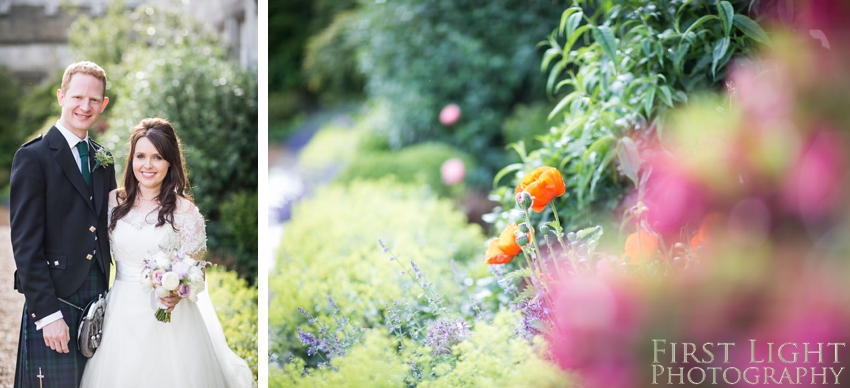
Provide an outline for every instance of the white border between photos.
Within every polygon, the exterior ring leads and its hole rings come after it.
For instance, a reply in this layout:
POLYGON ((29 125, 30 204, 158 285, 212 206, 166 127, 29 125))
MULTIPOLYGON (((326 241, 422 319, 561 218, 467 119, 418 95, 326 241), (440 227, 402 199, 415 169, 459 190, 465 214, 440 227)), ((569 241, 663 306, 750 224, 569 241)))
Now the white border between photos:
MULTIPOLYGON (((268 135, 268 1, 258 1, 258 103, 258 242, 258 248, 267 246, 264 242, 268 241, 268 135)), ((261 252, 258 256, 258 336, 258 387, 268 387, 268 264, 266 260, 269 256, 261 252)))

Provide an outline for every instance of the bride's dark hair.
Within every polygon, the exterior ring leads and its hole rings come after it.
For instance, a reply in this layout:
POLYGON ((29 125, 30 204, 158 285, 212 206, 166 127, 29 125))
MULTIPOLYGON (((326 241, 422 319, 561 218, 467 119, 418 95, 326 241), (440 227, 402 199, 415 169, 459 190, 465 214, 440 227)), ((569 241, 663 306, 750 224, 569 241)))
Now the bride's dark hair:
POLYGON ((110 223, 109 230, 114 230, 117 221, 127 215, 134 205, 139 194, 139 183, 134 174, 133 161, 136 151, 136 143, 142 138, 147 138, 153 145, 164 159, 170 164, 157 197, 159 204, 158 221, 156 226, 162 226, 167 222, 176 230, 174 223, 174 212, 177 207, 178 197, 191 201, 190 188, 185 167, 185 163, 181 143, 171 123, 161 118, 146 118, 132 129, 129 142, 130 149, 125 166, 123 183, 124 187, 117 191, 118 204, 113 210, 110 223))

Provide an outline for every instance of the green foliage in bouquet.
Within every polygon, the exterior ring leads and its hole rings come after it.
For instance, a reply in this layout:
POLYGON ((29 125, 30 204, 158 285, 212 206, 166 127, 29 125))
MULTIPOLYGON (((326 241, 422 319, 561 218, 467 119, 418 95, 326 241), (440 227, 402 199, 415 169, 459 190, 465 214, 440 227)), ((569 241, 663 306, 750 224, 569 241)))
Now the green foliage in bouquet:
POLYGON ((257 342, 258 306, 258 290, 254 287, 250 287, 245 280, 238 277, 237 273, 215 267, 207 270, 207 281, 209 293, 229 346, 234 353, 246 360, 254 375, 254 379, 258 379, 258 348, 257 342))
MULTIPOLYGON (((308 319, 298 311, 299 306, 320 322, 333 322, 331 309, 326 298, 331 297, 339 304, 338 310, 356 327, 373 327, 381 324, 386 303, 392 304, 393 300, 410 299, 422 313, 419 319, 425 319, 434 315, 418 283, 400 281, 399 262, 409 268, 413 260, 443 296, 446 305, 457 306, 469 297, 461 294, 461 285, 453 281, 451 259, 462 265, 479 257, 485 238, 478 226, 468 224, 464 215, 454 209, 450 202, 438 199, 417 187, 401 185, 389 178, 378 181, 355 181, 347 186, 336 184, 320 189, 315 197, 298 203, 294 208, 292 220, 286 224, 274 269, 270 273, 269 289, 273 294, 269 307, 270 355, 272 362, 282 363, 291 353, 306 359, 307 348, 299 340, 297 328, 308 329, 308 319), (390 260, 377 243, 380 238, 397 256, 398 264, 390 260)), ((475 279, 486 274, 484 266, 472 262, 475 279)), ((314 366, 318 360, 314 357, 307 362, 314 366)))
POLYGON ((359 70, 365 79, 365 91, 369 98, 389 105, 387 126, 372 129, 384 137, 394 149, 427 141, 441 141, 454 145, 476 156, 481 164, 493 171, 501 165, 504 152, 499 130, 501 122, 516 102, 529 101, 542 96, 542 78, 536 69, 540 56, 533 44, 555 26, 547 2, 507 0, 479 1, 402 0, 385 2, 362 1, 354 11, 338 15, 337 21, 325 32, 311 41, 306 57, 309 62, 318 65, 320 58, 335 58, 307 70, 313 80, 327 84, 340 81, 338 76, 349 71, 351 54, 355 51, 359 70), (462 107, 463 115, 459 122, 450 127, 440 124, 438 118, 440 110, 452 102, 462 107))
MULTIPOLYGON (((629 188, 637 186, 642 160, 639 150, 645 145, 664 137, 662 113, 676 105, 687 103, 689 93, 718 87, 726 72, 726 66, 733 56, 751 56, 756 43, 769 43, 769 39, 756 22, 746 16, 748 1, 577 1, 560 15, 560 24, 541 45, 547 48, 539 70, 547 73, 546 91, 552 96, 565 92, 549 115, 557 123, 556 130, 544 136, 540 148, 529 149, 521 145, 514 146, 523 161, 504 167, 495 177, 494 188, 508 176, 514 188, 519 175, 542 165, 554 166, 564 173, 568 193, 557 202, 566 230, 573 230, 599 223, 610 215, 629 188)), ((493 193, 509 209, 513 207, 513 188, 498 187, 493 193)), ((496 211, 497 218, 504 223, 511 217, 507 212, 496 211)))
POLYGON ((257 144, 257 75, 252 71, 246 71, 230 61, 212 33, 202 25, 182 14, 145 5, 134 11, 126 11, 119 2, 109 8, 107 15, 94 20, 83 17, 70 28, 70 42, 79 59, 93 60, 102 65, 109 74, 111 86, 108 90, 113 108, 109 118, 110 130, 101 137, 102 143, 113 152, 119 174, 128 149, 125 145, 131 128, 145 117, 163 117, 173 124, 182 141, 195 201, 206 219, 209 248, 224 256, 233 255, 239 260, 240 276, 253 282, 256 277, 257 248, 256 240, 242 241, 237 239, 257 233, 234 233, 223 224, 220 204, 226 203, 234 192, 256 192, 258 155, 257 144))

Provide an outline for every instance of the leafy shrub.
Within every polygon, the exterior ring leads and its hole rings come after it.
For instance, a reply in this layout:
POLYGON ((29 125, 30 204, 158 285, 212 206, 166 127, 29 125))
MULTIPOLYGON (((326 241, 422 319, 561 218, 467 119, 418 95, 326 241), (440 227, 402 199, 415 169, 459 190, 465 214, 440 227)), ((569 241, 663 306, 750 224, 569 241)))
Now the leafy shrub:
POLYGON ((461 151, 449 145, 438 143, 427 143, 408 147, 398 151, 372 152, 365 152, 357 153, 349 165, 338 177, 339 182, 348 182, 358 179, 378 179, 390 175, 394 175, 400 183, 413 183, 427 186, 442 196, 457 195, 460 190, 452 190, 456 187, 445 185, 442 181, 440 169, 443 163, 450 158, 459 158, 464 161, 467 170, 475 169, 473 159, 461 151))
POLYGON ((540 102, 529 104, 517 104, 513 109, 511 113, 505 120, 502 125, 502 136, 507 144, 523 142, 526 149, 535 149, 540 148, 541 144, 539 137, 549 132, 550 124, 548 119, 548 115, 551 110, 552 105, 540 102))
POLYGON ((257 326, 258 322, 258 293, 256 288, 248 286, 245 280, 239 278, 235 272, 213 267, 207 271, 208 291, 230 348, 239 356, 246 360, 254 375, 256 381, 258 370, 257 326))
MULTIPOLYGON (((485 1, 469 0, 447 2, 436 0, 405 0, 387 2, 363 2, 352 12, 339 15, 328 34, 335 33, 336 38, 317 37, 309 47, 308 58, 341 57, 336 52, 353 47, 357 54, 358 68, 365 80, 365 91, 370 99, 388 105, 388 125, 372 129, 386 138, 394 149, 427 141, 440 141, 452 144, 475 156, 484 165, 493 169, 500 165, 503 152, 498 128, 513 103, 538 96, 542 80, 535 65, 539 56, 533 44, 555 26, 547 3, 510 0, 485 1), (439 110, 451 103, 457 103, 463 110, 463 118, 451 128, 438 123, 439 110)), ((348 60, 324 61, 322 73, 344 74, 349 67, 348 60)))
MULTIPOLYGON (((564 89, 568 93, 559 100, 549 117, 562 119, 554 131, 543 137, 541 148, 518 151, 523 162, 506 166, 496 177, 495 186, 501 178, 513 172, 526 172, 543 165, 555 166, 564 173, 568 193, 557 202, 567 230, 579 229, 606 220, 623 198, 626 190, 638 185, 641 160, 639 149, 664 136, 663 113, 675 105, 687 102, 689 93, 718 87, 725 74, 727 62, 735 55, 751 55, 755 43, 769 40, 758 25, 744 14, 750 2, 704 1, 672 1, 658 5, 641 1, 608 2, 578 1, 561 15, 561 23, 548 38, 541 69, 548 72, 547 91, 553 95, 564 89), (588 42, 584 47, 577 47, 580 41, 588 42)), ((512 208, 512 190, 503 187, 493 191, 502 200, 505 208, 512 208)), ((502 223, 511 217, 507 212, 498 214, 502 223)), ((518 182, 519 173, 511 181, 518 182)))
MULTIPOLYGON (((330 296, 340 305, 339 310, 357 327, 371 327, 380 324, 385 303, 406 297, 426 307, 426 302, 418 297, 418 284, 399 282, 399 265, 387 259, 378 244, 378 239, 382 239, 390 249, 398 254, 397 260, 409 268, 409 261, 414 261, 442 293, 448 305, 459 305, 461 286, 452 281, 451 258, 462 265, 474 258, 479 258, 484 241, 480 228, 467 224, 464 215, 452 209, 451 203, 435 199, 433 195, 413 187, 401 185, 389 178, 379 181, 355 181, 347 186, 335 184, 319 190, 314 198, 301 201, 294 208, 292 220, 286 224, 275 266, 270 274, 269 287, 273 295, 269 307, 270 354, 273 361, 282 362, 291 353, 306 359, 306 347, 299 341, 296 329, 307 324, 307 318, 297 312, 300 306, 321 322, 332 321, 326 298, 330 296)), ((317 360, 311 358, 310 363, 314 366, 317 360)), ((474 265, 483 271, 483 266, 474 265)))
POLYGON ((304 360, 294 359, 280 368, 271 368, 270 373, 270 386, 283 387, 343 387, 380 386, 395 387, 408 386, 431 387, 568 387, 573 385, 570 376, 545 359, 545 346, 539 339, 531 343, 515 337, 515 327, 518 323, 516 314, 503 311, 496 315, 493 323, 479 321, 468 339, 452 347, 451 355, 434 357, 426 346, 407 340, 401 341, 404 345, 399 352, 398 339, 389 337, 388 332, 383 328, 369 330, 361 344, 355 345, 345 357, 332 359, 329 366, 311 369, 309 374, 301 374, 305 366, 304 360), (411 363, 413 359, 420 365, 428 365, 423 369, 413 369, 411 363))
POLYGON ((357 145, 363 132, 334 124, 330 124, 322 128, 314 134, 309 143, 298 153, 298 166, 307 177, 337 172, 346 166, 354 159, 358 149, 357 145))
POLYGON ((11 74, 5 66, 0 66, 0 187, 6 186, 10 178, 10 170, 14 154, 22 143, 25 136, 21 128, 16 126, 18 114, 18 101, 21 92, 19 86, 12 78, 11 74))
MULTIPOLYGON (((129 150, 126 145, 129 130, 145 117, 158 116, 170 120, 183 142, 186 161, 196 203, 208 220, 209 249, 225 253, 256 244, 256 240, 234 242, 224 225, 219 205, 228 201, 233 192, 256 192, 258 155, 257 144, 257 81, 255 73, 241 70, 237 64, 230 62, 214 36, 200 24, 184 15, 144 5, 132 12, 124 10, 119 2, 109 8, 107 15, 93 20, 82 18, 72 26, 69 37, 73 50, 79 53, 79 57, 94 60, 106 67, 112 84, 109 92, 115 105, 109 115, 110 130, 101 137, 105 146, 114 152, 119 169, 129 150)), ((253 255, 247 254, 237 256, 242 276, 253 281, 256 275, 256 249, 253 255)), ((256 231, 248 231, 241 236, 256 235, 256 231)))
POLYGON ((257 244, 258 238, 258 199, 256 191, 242 191, 230 195, 227 201, 220 204, 219 209, 221 220, 226 220, 215 225, 224 229, 216 234, 223 236, 222 244, 236 259, 232 268, 241 274, 255 274, 247 279, 254 283, 258 268, 258 248, 257 244))

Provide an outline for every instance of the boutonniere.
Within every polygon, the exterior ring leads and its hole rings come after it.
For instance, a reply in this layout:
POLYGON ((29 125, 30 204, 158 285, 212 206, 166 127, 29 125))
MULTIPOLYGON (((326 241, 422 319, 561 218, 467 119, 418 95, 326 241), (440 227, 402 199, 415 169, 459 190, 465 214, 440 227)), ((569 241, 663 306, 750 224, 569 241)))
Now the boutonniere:
POLYGON ((95 170, 98 166, 102 166, 105 168, 114 163, 114 159, 112 155, 108 153, 102 148, 97 148, 95 155, 95 159, 96 163, 94 168, 95 170))

